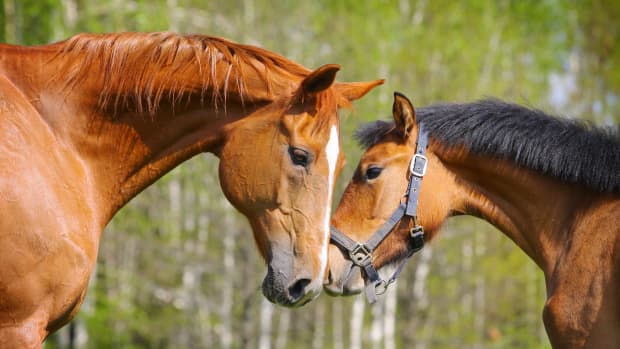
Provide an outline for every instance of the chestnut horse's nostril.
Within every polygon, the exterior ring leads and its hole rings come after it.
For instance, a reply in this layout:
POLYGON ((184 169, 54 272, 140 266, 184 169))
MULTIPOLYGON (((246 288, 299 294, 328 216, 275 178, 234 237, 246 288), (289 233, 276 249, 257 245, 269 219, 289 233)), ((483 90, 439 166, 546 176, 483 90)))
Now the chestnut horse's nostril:
POLYGON ((303 278, 296 281, 290 286, 288 290, 290 298, 294 302, 298 300, 305 295, 305 289, 307 285, 311 283, 310 279, 303 278))

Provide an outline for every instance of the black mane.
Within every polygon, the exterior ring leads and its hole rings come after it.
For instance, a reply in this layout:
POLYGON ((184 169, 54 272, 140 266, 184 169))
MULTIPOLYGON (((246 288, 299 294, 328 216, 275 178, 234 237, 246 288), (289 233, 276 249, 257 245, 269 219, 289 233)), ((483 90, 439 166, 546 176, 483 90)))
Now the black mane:
MULTIPOLYGON (((439 104, 416 109, 417 122, 422 122, 429 131, 430 137, 449 147, 458 147, 463 146, 473 153, 494 156, 514 161, 518 165, 552 176, 567 182, 580 183, 599 192, 620 193, 620 127, 596 127, 586 122, 552 117, 539 110, 531 109, 497 100, 490 99, 467 104, 439 104)), ((378 141, 387 133, 395 128, 392 122, 378 121, 364 126, 357 131, 356 137, 362 146, 369 147, 378 141)))

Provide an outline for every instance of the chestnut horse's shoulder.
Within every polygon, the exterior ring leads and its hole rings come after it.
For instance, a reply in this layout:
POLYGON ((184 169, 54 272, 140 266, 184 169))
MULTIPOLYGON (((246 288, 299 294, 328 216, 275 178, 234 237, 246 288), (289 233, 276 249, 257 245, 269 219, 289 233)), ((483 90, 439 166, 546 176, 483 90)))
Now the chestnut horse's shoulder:
POLYGON ((35 110, 34 108, 23 93, 11 80, 0 71, 0 126, 11 116, 16 117, 27 115, 35 110))

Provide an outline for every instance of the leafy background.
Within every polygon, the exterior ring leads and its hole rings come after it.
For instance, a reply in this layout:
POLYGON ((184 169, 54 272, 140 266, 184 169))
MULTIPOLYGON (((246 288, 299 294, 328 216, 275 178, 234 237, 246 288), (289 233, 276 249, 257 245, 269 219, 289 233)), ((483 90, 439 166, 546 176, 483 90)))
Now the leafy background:
MULTIPOLYGON (((87 297, 76 320, 46 341, 46 348, 549 348, 540 316, 546 295, 541 271, 508 239, 484 222, 468 217, 450 220, 439 237, 409 264, 398 283, 374 306, 367 305, 362 297, 332 298, 325 295, 301 309, 290 310, 271 305, 259 292, 265 268, 254 247, 249 225, 224 199, 217 180, 217 158, 203 154, 183 164, 137 197, 118 214, 106 229, 100 248, 98 262, 87 297)), ((389 118, 393 90, 405 92, 417 106, 443 101, 469 101, 491 95, 572 118, 582 118, 602 125, 619 123, 620 61, 619 29, 620 1, 520 0, 435 1, 425 0, 339 1, 191 0, 0 0, 0 42, 32 45, 61 40, 79 32, 152 31, 197 32, 257 45, 284 55, 312 69, 326 63, 341 63, 340 81, 387 79, 387 83, 356 104, 355 112, 342 115, 343 141, 349 162, 338 184, 342 190, 361 152, 350 138, 355 128, 365 121, 389 118)))

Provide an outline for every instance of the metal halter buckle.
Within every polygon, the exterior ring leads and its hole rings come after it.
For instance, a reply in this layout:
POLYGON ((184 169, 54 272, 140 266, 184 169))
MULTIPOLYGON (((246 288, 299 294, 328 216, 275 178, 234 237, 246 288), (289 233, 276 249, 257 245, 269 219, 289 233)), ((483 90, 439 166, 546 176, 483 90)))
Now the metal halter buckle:
POLYGON ((410 168, 409 169, 411 174, 417 177, 423 177, 426 173, 428 161, 426 156, 419 154, 416 153, 413 157, 410 164, 410 168), (418 161, 418 160, 422 161, 422 164, 420 169, 418 170, 416 165, 418 161))
POLYGON ((410 236, 412 239, 412 243, 414 251, 418 251, 423 248, 424 244, 424 234, 423 227, 418 225, 417 225, 410 230, 410 236))
POLYGON ((371 252, 368 249, 364 244, 358 243, 356 247, 353 250, 349 251, 349 256, 352 262, 356 265, 363 267, 369 264, 372 260, 371 252))
POLYGON ((420 235, 424 233, 423 231, 423 227, 419 225, 417 225, 410 229, 410 237, 415 239, 416 238, 420 235))

